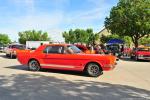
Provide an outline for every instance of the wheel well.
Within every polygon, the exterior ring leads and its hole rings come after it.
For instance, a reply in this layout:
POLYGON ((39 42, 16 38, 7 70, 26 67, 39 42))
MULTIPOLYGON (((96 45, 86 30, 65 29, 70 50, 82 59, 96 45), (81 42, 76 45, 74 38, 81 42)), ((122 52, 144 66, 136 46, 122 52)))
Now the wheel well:
POLYGON ((89 62, 85 65, 84 70, 85 72, 86 69, 88 64, 93 63, 97 64, 100 68, 102 70, 103 72, 103 70, 100 64, 96 62, 89 62))

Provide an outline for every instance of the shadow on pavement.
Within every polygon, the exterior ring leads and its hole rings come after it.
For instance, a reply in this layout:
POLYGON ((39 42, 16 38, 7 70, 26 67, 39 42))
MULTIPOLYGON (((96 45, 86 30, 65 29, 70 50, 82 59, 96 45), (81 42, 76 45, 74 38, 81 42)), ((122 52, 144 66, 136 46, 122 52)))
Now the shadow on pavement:
POLYGON ((62 78, 62 79, 50 76, 46 76, 33 74, 28 75, 26 74, 14 75, 16 74, 9 76, 0 76, 0 100, 149 100, 150 98, 150 91, 145 90, 129 86, 116 84, 112 84, 103 82, 87 81, 79 80, 73 81, 69 81, 62 78))
POLYGON ((6 55, 7 54, 4 53, 0 54, 1 59, 2 58, 9 59, 17 59, 15 57, 11 58, 10 57, 6 57, 6 55))
MULTIPOLYGON (((40 72, 43 72, 50 73, 48 72, 52 73, 65 74, 74 75, 79 76, 88 77, 85 73, 76 71, 70 71, 62 70, 48 69, 41 69, 40 72)), ((14 66, 4 67, 6 68, 20 70, 29 71, 27 66, 20 65, 16 65, 14 66)), ((35 71, 35 73, 36 73, 36 72, 35 71)))

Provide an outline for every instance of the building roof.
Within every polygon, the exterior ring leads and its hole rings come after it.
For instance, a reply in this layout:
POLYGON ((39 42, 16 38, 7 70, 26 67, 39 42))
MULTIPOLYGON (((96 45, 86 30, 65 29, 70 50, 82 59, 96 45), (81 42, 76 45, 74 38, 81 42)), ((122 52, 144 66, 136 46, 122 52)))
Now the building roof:
POLYGON ((103 36, 111 35, 111 32, 109 31, 105 28, 103 28, 99 33, 100 36, 105 35, 103 36))

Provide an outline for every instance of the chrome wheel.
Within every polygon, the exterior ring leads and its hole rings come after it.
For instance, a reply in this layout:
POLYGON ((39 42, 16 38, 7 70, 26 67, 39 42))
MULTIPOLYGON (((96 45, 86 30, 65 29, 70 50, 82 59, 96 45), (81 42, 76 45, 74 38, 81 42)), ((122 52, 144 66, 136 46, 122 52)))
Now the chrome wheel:
POLYGON ((96 77, 100 76, 102 74, 102 70, 99 65, 98 65, 95 63, 91 63, 87 65, 87 73, 89 76, 96 77))
POLYGON ((34 71, 39 71, 40 70, 40 66, 38 62, 39 61, 33 60, 31 60, 28 65, 29 66, 29 70, 34 71))
POLYGON ((138 61, 138 56, 135 56, 135 60, 138 61))

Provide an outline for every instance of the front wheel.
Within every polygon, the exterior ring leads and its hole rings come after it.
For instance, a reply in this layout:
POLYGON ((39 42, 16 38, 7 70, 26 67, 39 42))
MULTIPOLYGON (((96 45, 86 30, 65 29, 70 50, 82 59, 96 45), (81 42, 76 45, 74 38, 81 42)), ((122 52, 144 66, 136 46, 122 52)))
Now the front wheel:
POLYGON ((135 60, 138 61, 139 60, 137 55, 136 57, 135 55, 135 60))
POLYGON ((100 76, 103 72, 101 68, 98 64, 94 63, 89 63, 86 67, 86 73, 90 76, 92 77, 96 77, 100 76))
POLYGON ((30 71, 39 71, 40 69, 40 65, 38 61, 36 60, 31 60, 30 62, 29 60, 28 67, 30 71))

